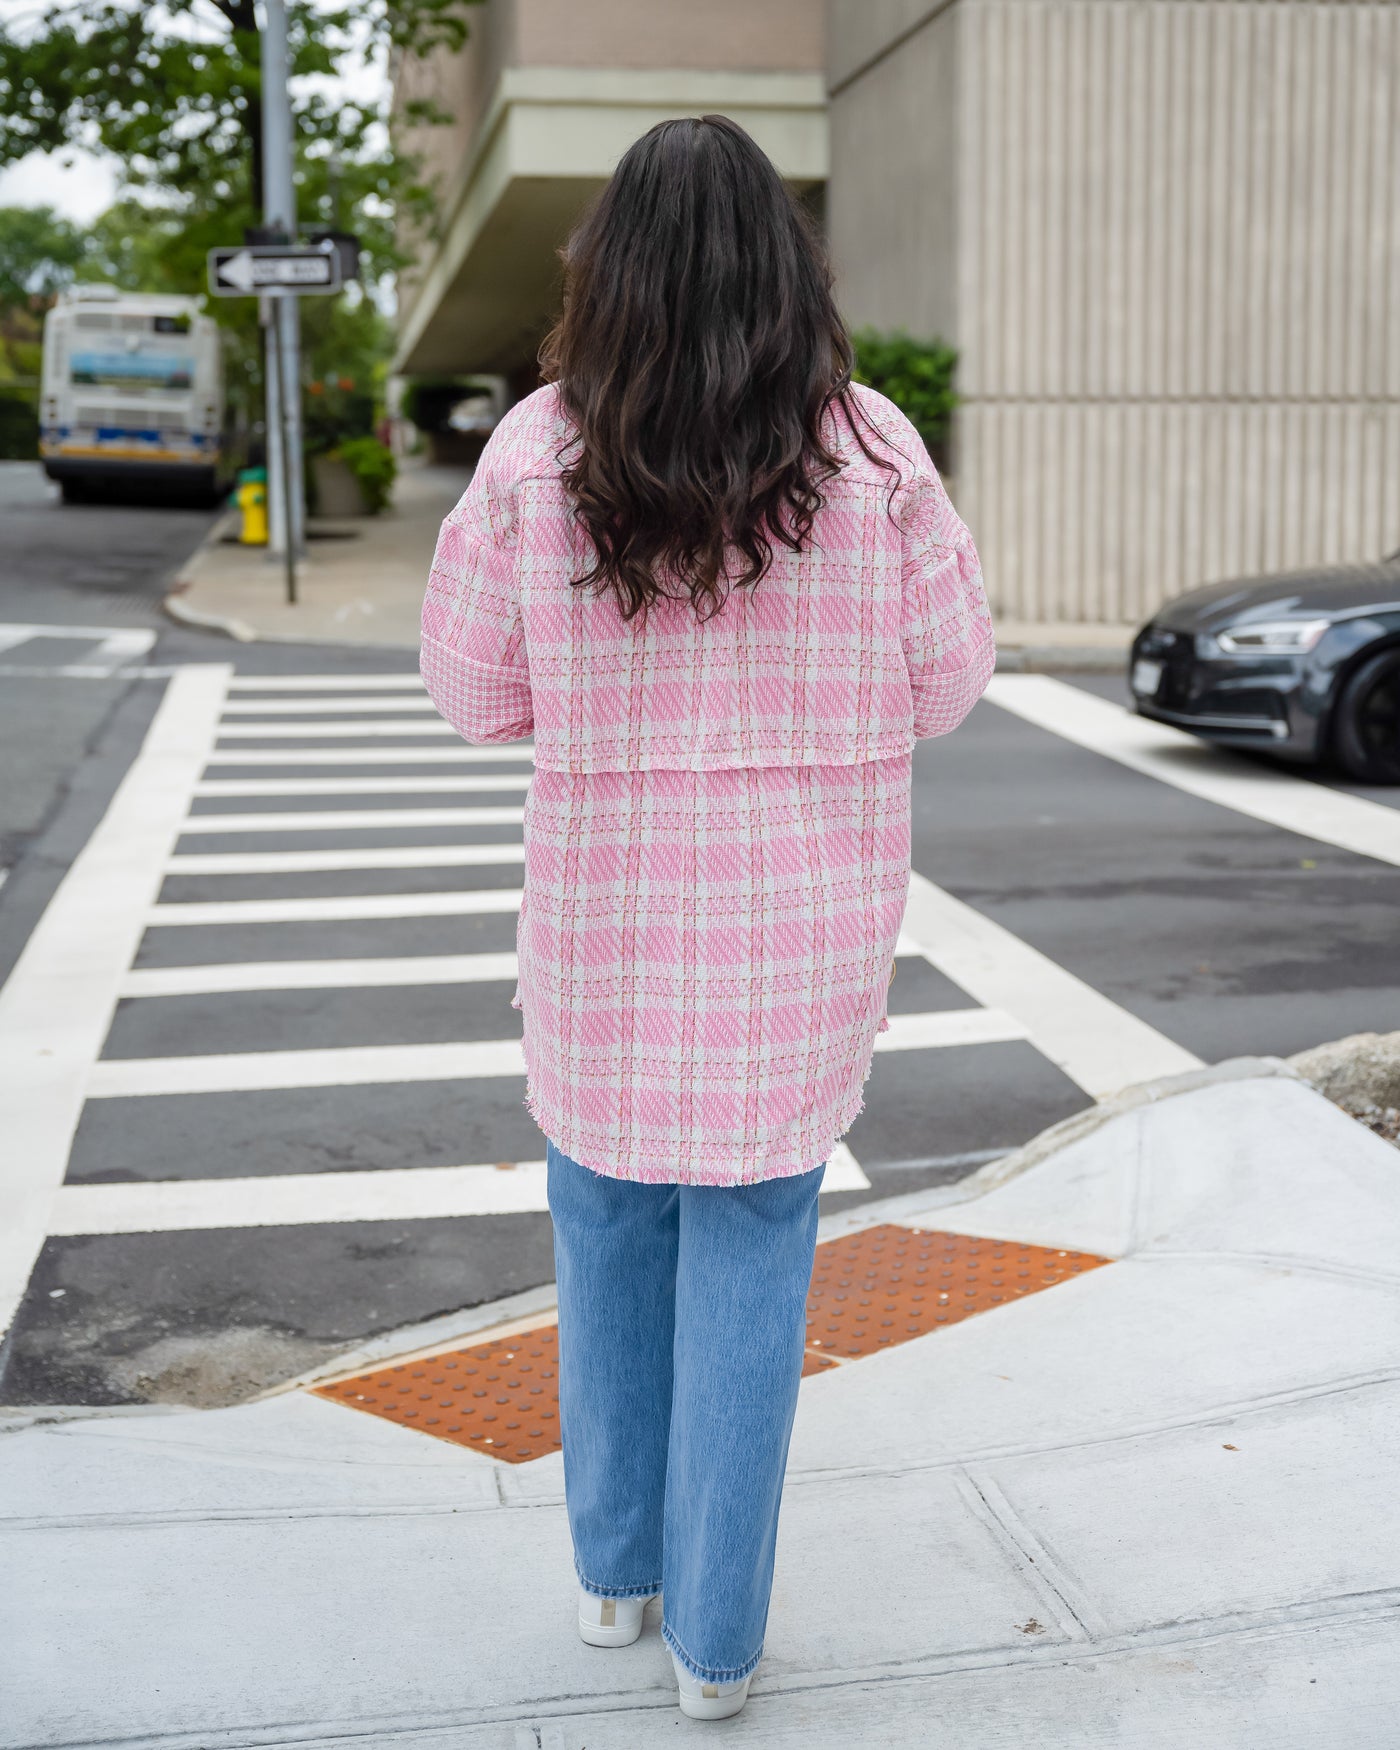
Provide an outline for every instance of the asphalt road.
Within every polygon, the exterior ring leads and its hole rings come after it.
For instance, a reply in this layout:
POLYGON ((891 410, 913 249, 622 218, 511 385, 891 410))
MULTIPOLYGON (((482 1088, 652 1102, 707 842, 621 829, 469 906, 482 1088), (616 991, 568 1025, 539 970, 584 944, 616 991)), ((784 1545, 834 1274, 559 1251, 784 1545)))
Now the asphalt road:
MULTIPOLYGON (((0 466, 0 860, 0 966, 14 1010, 46 1038, 62 982, 56 1063, 7 1065, 18 1239, 0 1243, 0 1293, 23 1294, 0 1360, 0 1404, 233 1402, 375 1335, 549 1281, 553 1267, 537 1167, 545 1145, 524 1108, 511 989, 521 801, 530 768, 517 749, 464 750, 423 707, 412 653, 234 644, 168 626, 157 611, 164 583, 208 527, 207 513, 58 506, 32 470, 0 466)), ((1203 750, 1152 776, 1116 758, 1115 677, 1064 677, 1026 699, 1047 721, 986 701, 959 733, 916 754, 914 890, 891 1000, 890 1048, 879 1052, 826 1208, 959 1178, 1118 1085, 1201 1059, 1292 1051, 1354 1031, 1400 1027, 1400 956, 1394 943, 1400 862, 1344 847, 1315 804, 1331 792, 1298 778, 1280 791, 1287 824, 1256 818, 1243 780, 1239 807, 1193 793, 1202 772, 1249 770, 1203 750), (1055 715, 1087 697, 1106 701, 1102 747, 1076 745, 1055 715)), ((1342 791, 1343 803, 1393 810, 1400 797, 1342 791)))

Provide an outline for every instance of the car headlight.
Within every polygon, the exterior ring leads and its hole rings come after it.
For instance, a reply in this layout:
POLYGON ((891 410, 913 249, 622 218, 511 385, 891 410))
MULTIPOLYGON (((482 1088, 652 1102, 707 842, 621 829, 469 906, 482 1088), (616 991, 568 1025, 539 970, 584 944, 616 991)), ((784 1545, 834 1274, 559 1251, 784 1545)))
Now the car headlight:
POLYGON ((1331 624, 1328 619, 1307 621, 1247 622, 1223 629, 1212 635, 1202 635, 1198 640, 1198 654, 1209 655, 1219 652, 1233 656, 1283 654, 1295 654, 1309 651, 1318 643, 1331 624))

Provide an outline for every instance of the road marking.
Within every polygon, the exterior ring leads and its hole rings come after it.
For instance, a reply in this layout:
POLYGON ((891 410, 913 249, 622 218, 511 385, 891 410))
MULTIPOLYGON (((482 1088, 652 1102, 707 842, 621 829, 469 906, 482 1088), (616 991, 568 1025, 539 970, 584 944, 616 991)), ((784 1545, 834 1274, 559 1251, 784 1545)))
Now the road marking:
POLYGON ((182 826, 182 835, 233 834, 379 828, 506 825, 523 822, 523 808, 500 806, 413 809, 396 807, 371 810, 228 814, 189 814, 182 826))
POLYGON ((889 1014, 889 1031, 876 1035, 876 1051, 889 1051, 936 1048, 1020 1040, 1026 1037, 1024 1025, 998 1008, 975 1008, 907 1014, 889 1014))
MULTIPOLYGON (((488 981, 513 981, 519 975, 514 951, 497 951, 466 955, 426 955, 359 959, 252 962, 134 969, 126 974, 119 995, 134 998, 260 991, 429 986, 488 981)), ((901 941, 898 953, 926 958, 914 944, 901 941)))
POLYGON ((304 751, 274 749, 216 750, 210 755, 209 766, 288 766, 369 765, 414 766, 428 764, 467 764, 521 761, 533 762, 533 747, 528 744, 514 743, 497 747, 467 746, 381 749, 369 748, 327 748, 304 751))
POLYGON ((412 670, 400 673, 280 675, 270 676, 236 675, 230 682, 229 692, 236 694, 259 692, 275 693, 309 691, 325 691, 334 692, 382 690, 406 690, 420 695, 425 691, 420 675, 412 670))
POLYGON ((202 797, 248 797, 302 795, 427 794, 527 790, 531 781, 530 774, 485 774, 475 777, 372 777, 350 778, 205 780, 196 786, 195 795, 202 797))
POLYGON ((224 717, 261 714, 274 718, 332 712, 355 712, 371 714, 402 712, 434 712, 438 708, 427 696, 382 697, 347 694, 343 697, 320 697, 312 699, 272 698, 233 699, 224 706, 224 717))
MULTIPOLYGON (((103 1059, 94 1066, 88 1086, 88 1098, 100 1099, 441 1081, 503 1076, 525 1076, 525 1067, 519 1039, 415 1045, 324 1048, 141 1059, 103 1059)), ((934 1045, 963 1043, 947 1025, 929 1028, 934 1045)), ((902 1048, 885 1044, 891 1035, 877 1035, 876 1051, 902 1048)), ((903 1017, 913 1025, 928 1017, 903 1017)))
MULTIPOLYGON (((244 1178, 61 1186, 55 1202, 52 1232, 57 1235, 124 1234, 351 1222, 438 1219, 542 1212, 548 1209, 545 1160, 492 1165, 385 1169, 244 1178)), ((839 1143, 831 1154, 822 1183, 822 1194, 866 1190, 871 1183, 847 1147, 839 1143)))
POLYGON ((422 722, 392 720, 361 723, 225 723, 220 726, 219 740, 263 738, 293 738, 300 739, 351 737, 458 736, 455 726, 440 719, 422 722))
POLYGON ((445 917, 518 912, 522 895, 519 888, 507 890, 480 889, 459 891, 279 899, 263 899, 156 904, 146 914, 150 927, 204 927, 222 925, 334 922, 422 917, 445 917))
POLYGON ((135 953, 217 723, 230 670, 226 665, 190 665, 171 680, 142 746, 98 826, 69 869, 39 920, 0 995, 0 1108, 4 1113, 3 1221, 0 1225, 0 1331, 11 1321, 46 1233, 54 1192, 62 1180, 87 1078, 110 1025, 119 985, 135 953))
POLYGON ((397 958, 256 962, 134 969, 128 972, 120 988, 120 996, 137 998, 261 991, 445 985, 518 978, 517 959, 513 950, 466 955, 427 955, 397 958))
POLYGON ((1046 675, 996 676, 986 694, 995 705, 1071 742, 1188 793, 1289 832, 1400 867, 1400 812, 1247 760, 1224 749, 1210 747, 1184 731, 1137 716, 1118 705, 1046 675))
POLYGON ((88 1086, 89 1099, 97 1099, 429 1082, 490 1077, 522 1077, 525 1073, 520 1041, 507 1039, 430 1045, 348 1047, 156 1058, 103 1060, 95 1065, 88 1086))
POLYGON ((385 869, 461 867, 524 862, 524 844, 519 840, 509 844, 387 847, 354 850, 188 853, 172 856, 167 867, 170 875, 235 875, 328 872, 368 869, 385 869))
POLYGON ((978 1002, 1014 1017, 1030 1042, 1094 1099, 1102 1099, 1132 1084, 1199 1068, 1202 1061, 1011 933, 914 872, 902 928, 935 966, 978 1002))
POLYGON ((125 629, 111 632, 82 666, 87 669, 112 674, 119 668, 148 654, 156 640, 156 631, 147 629, 125 629))

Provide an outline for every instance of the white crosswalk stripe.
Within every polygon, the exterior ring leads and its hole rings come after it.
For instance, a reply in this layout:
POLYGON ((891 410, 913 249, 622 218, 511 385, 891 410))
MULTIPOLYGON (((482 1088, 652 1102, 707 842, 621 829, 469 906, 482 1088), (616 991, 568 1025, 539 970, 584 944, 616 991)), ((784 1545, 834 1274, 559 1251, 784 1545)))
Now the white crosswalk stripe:
POLYGON ((523 843, 506 844, 386 847, 344 851, 286 851, 175 854, 166 865, 171 875, 226 875, 325 872, 378 869, 414 869, 464 867, 524 862, 523 843))
POLYGON ((519 911, 521 889, 511 889, 321 897, 304 899, 256 899, 201 902, 178 902, 155 905, 147 915, 148 924, 157 928, 334 921, 362 921, 419 917, 447 917, 496 913, 513 914, 519 911))
POLYGON ((522 762, 533 764, 533 751, 516 744, 494 748, 458 745, 422 747, 409 750, 372 747, 356 748, 318 748, 310 750, 255 749, 213 750, 206 768, 211 771, 230 766, 241 768, 264 766, 270 767, 351 765, 364 766, 382 765, 419 767, 427 764, 458 765, 522 762))
POLYGON ((413 827, 494 826, 522 823, 524 808, 486 805, 479 807, 403 808, 247 813, 198 813, 187 817, 181 830, 187 835, 216 833, 223 834, 273 833, 413 827))
POLYGON ((452 794, 465 792, 520 791, 527 790, 531 779, 527 774, 515 775, 484 774, 473 778, 430 776, 409 777, 221 780, 204 780, 194 788, 200 798, 223 797, 342 795, 452 794))

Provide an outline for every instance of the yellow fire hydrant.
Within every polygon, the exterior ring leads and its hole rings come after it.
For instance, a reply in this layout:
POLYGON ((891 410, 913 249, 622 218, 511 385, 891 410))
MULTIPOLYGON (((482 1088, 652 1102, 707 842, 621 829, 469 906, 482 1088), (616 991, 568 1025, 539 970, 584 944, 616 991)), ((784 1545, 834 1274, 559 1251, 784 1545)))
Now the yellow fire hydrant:
POLYGON ((266 471, 263 467, 242 470, 237 477, 235 500, 242 514, 242 522, 239 537, 240 543, 266 545, 269 537, 268 524, 266 471))

